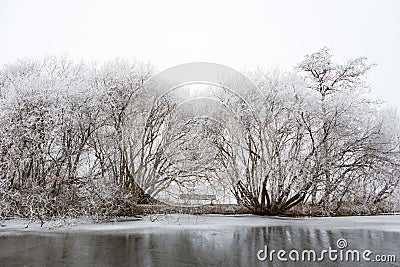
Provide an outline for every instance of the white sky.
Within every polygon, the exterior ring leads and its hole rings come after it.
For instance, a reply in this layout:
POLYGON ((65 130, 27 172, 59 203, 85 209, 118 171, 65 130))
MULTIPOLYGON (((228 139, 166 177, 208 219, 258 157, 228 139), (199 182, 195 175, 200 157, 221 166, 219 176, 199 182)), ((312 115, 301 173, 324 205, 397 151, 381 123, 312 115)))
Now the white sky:
POLYGON ((162 1, 146 0, 128 1, 89 1, 75 0, 65 1, 37 0, 33 1, 9 0, 0 0, 0 65, 21 57, 41 57, 47 54, 67 54, 74 59, 95 60, 101 62, 118 56, 129 59, 134 58, 151 62, 160 70, 180 64, 198 61, 203 61, 219 63, 241 70, 246 69, 250 70, 259 66, 265 68, 273 68, 277 66, 282 69, 291 68, 306 55, 324 46, 331 47, 338 61, 361 56, 365 56, 378 64, 369 74, 369 80, 374 94, 400 110, 400 89, 398 84, 400 57, 400 1, 394 0, 324 1, 318 0, 298 1, 239 1, 225 0, 180 1, 174 0, 162 1))

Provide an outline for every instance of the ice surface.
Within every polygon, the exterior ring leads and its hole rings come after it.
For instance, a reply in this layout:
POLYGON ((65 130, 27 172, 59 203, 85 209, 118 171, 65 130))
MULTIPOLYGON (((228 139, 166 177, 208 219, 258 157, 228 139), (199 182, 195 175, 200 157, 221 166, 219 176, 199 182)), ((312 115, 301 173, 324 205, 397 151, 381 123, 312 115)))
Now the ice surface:
POLYGON ((0 227, 0 235, 19 234, 26 232, 39 232, 43 233, 60 232, 94 231, 107 232, 121 231, 146 233, 158 232, 181 229, 226 229, 238 227, 259 227, 282 226, 316 228, 323 230, 358 229, 386 231, 400 232, 400 215, 372 216, 325 217, 303 218, 275 217, 248 215, 199 215, 177 214, 169 214, 167 215, 152 215, 143 217, 141 220, 127 219, 123 221, 97 223, 78 221, 73 224, 59 227, 55 227, 55 223, 45 223, 42 228, 38 222, 31 223, 27 229, 26 226, 29 221, 16 219, 4 221, 4 227, 0 227))
MULTIPOLYGON (((57 223, 48 223, 41 228, 39 223, 33 223, 26 229, 27 221, 17 220, 7 220, 4 227, 0 227, 0 266, 175 266, 315 266, 338 266, 339 263, 324 260, 324 262, 295 262, 265 262, 257 259, 257 253, 267 245, 271 249, 300 250, 336 248, 338 240, 344 238, 348 243, 348 249, 371 250, 376 254, 397 255, 400 250, 400 216, 337 217, 333 218, 305 218, 265 217, 250 215, 231 216, 217 215, 193 215, 174 214, 145 216, 141 221, 129 221, 101 223, 81 223, 64 227, 48 227, 57 223)), ((364 266, 365 262, 340 262, 340 266, 364 266)))

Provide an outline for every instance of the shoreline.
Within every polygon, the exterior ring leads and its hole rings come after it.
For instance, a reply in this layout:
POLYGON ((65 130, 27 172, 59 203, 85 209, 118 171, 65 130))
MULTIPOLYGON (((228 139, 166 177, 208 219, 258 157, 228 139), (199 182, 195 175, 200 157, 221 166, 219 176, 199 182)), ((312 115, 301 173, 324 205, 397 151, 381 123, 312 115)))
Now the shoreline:
POLYGON ((286 227, 284 226, 315 228, 329 230, 342 230, 349 229, 370 230, 400 232, 400 215, 356 216, 324 217, 304 217, 300 218, 277 216, 262 216, 246 214, 240 215, 230 215, 214 214, 202 215, 180 214, 154 214, 141 217, 143 218, 131 217, 121 217, 122 220, 96 222, 87 218, 69 219, 47 222, 41 227, 39 222, 31 222, 27 219, 21 219, 17 218, 5 220, 3 227, 0 227, 0 236, 19 234, 41 234, 64 233, 94 233, 98 234, 129 233, 143 233, 188 230, 204 231, 211 230, 227 230, 238 227, 286 227))

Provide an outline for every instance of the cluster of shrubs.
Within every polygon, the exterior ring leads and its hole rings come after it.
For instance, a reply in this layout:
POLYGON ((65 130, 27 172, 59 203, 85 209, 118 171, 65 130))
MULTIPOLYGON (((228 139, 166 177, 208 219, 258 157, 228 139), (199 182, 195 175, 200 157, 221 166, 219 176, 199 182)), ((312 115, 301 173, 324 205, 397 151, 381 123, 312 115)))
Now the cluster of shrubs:
POLYGON ((51 187, 33 186, 29 188, 8 188, 3 183, 0 187, 0 219, 5 219, 11 217, 15 217, 26 218, 33 221, 40 221, 42 225, 47 221, 72 218, 85 217, 100 221, 119 216, 132 216, 142 213, 137 204, 137 198, 131 194, 112 184, 107 185, 91 182, 77 186, 76 184, 68 185, 63 185, 58 188, 51 187))

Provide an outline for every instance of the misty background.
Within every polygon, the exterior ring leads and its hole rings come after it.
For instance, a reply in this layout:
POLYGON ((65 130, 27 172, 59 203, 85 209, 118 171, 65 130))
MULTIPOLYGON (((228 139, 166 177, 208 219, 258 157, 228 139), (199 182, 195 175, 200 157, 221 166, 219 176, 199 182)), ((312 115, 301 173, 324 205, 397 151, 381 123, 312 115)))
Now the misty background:
POLYGON ((48 55, 66 55, 75 60, 96 61, 101 63, 117 57, 148 61, 160 70, 184 63, 201 61, 218 63, 240 70, 252 70, 258 67, 268 69, 273 68, 290 69, 307 55, 325 46, 331 47, 336 62, 342 62, 350 58, 364 56, 378 64, 369 73, 368 78, 372 91, 372 96, 383 100, 393 107, 400 108, 400 96, 397 79, 400 56, 400 15, 400 2, 394 0, 374 1, 316 1, 311 0, 301 1, 147 1, 140 0, 136 1, 59 1, 41 0, 37 1, 1 0, 0 5, 0 64, 11 62, 18 58, 27 57, 39 58, 48 55))

